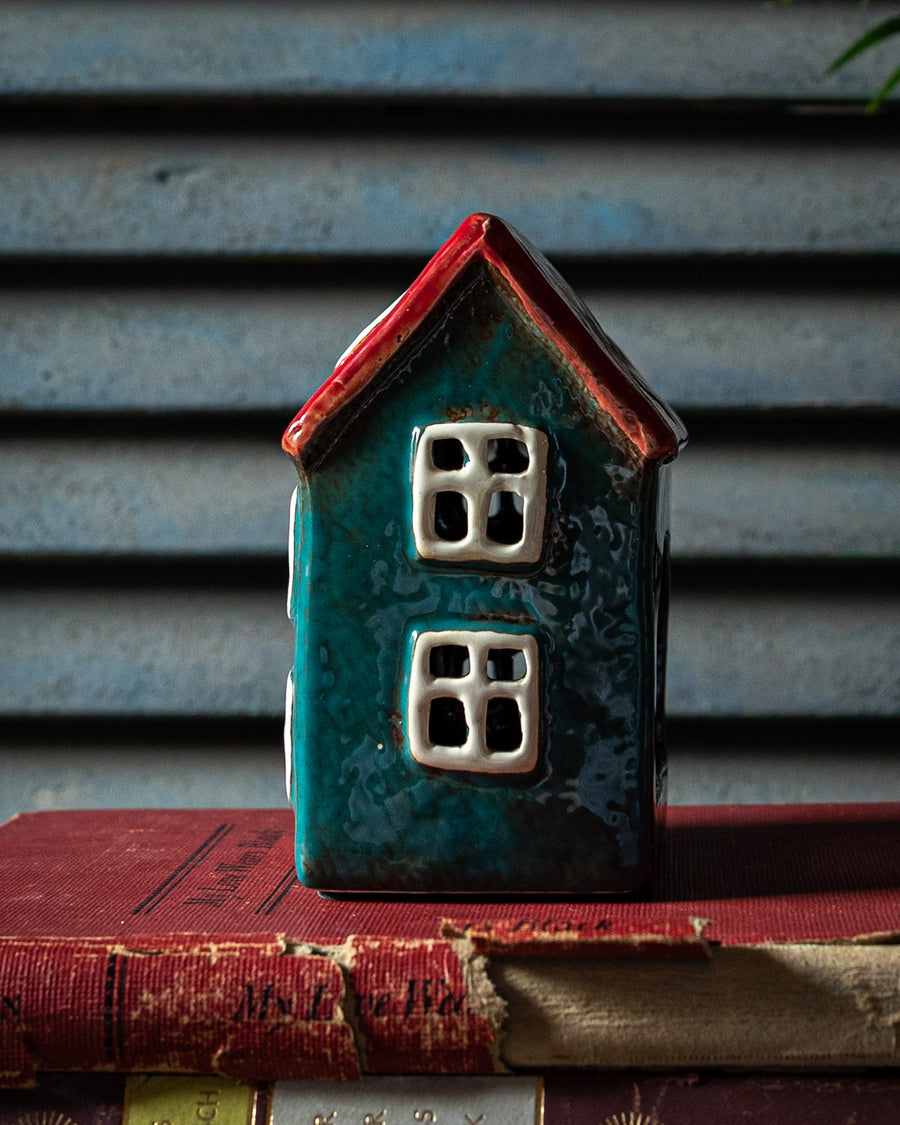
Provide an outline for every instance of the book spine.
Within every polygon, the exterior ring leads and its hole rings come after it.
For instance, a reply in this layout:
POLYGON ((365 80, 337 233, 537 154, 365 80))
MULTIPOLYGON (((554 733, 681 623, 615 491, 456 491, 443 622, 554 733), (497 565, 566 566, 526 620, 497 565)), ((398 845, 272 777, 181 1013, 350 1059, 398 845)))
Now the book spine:
POLYGON ((6 940, 0 953, 0 1085, 16 1086, 32 1082, 38 1070, 154 1071, 204 1073, 270 1082, 282 1079, 354 1079, 364 1073, 489 1073, 503 1069, 496 1057, 497 1034, 502 1013, 480 960, 459 957, 451 941, 352 939, 344 946, 327 950, 294 949, 283 938, 249 939, 165 935, 115 944, 88 940, 6 940))
POLYGON ((488 978, 485 958, 471 956, 468 949, 448 940, 414 940, 355 938, 350 941, 350 977, 356 997, 356 1020, 361 1042, 363 1069, 373 1074, 490 1074, 506 1070, 499 1058, 500 1032, 506 1009, 488 978))
POLYGON ((281 1078, 355 1078, 360 1072, 354 1036, 344 1011, 345 987, 341 968, 325 955, 288 955, 282 940, 179 939, 171 936, 119 945, 81 940, 6 940, 0 957, 0 1083, 13 1086, 33 1081, 37 1070, 165 1071, 207 1073, 269 1081, 281 1078))
POLYGON ((133 1076, 56 1074, 41 1074, 38 1085, 29 1089, 6 1093, 0 1100, 0 1125, 169 1125, 270 1125, 272 1087, 261 1083, 244 1083, 213 1076, 134 1075, 133 1076))

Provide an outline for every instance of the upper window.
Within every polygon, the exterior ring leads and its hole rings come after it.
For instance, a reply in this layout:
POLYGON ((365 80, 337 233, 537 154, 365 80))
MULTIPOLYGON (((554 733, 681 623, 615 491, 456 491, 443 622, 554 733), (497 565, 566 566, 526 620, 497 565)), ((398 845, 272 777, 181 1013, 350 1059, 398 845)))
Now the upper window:
POLYGON ((421 633, 415 639, 409 682, 407 715, 410 752, 416 761, 434 768, 496 774, 529 772, 538 763, 539 693, 538 643, 532 634, 483 630, 447 630, 421 633))
POLYGON ((425 426, 417 444, 413 472, 413 527, 416 550, 421 558, 447 561, 482 561, 513 564, 538 562, 542 553, 546 495, 547 435, 532 427, 505 423, 465 422, 425 426))

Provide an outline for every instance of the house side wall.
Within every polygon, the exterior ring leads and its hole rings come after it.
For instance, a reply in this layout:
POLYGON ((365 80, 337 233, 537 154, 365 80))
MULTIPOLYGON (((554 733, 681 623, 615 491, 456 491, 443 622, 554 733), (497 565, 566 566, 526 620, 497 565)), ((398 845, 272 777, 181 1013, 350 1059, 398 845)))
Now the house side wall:
POLYGON ((646 589, 656 529, 656 476, 610 441, 554 351, 540 341, 485 276, 478 277, 437 317, 429 339, 400 359, 393 382, 354 419, 345 419, 331 450, 312 473, 297 568, 297 693, 295 723, 299 775, 298 830, 305 875, 313 884, 338 889, 362 875, 373 888, 414 889, 420 879, 439 889, 546 889, 548 869, 560 874, 560 889, 582 890, 630 885, 646 873, 653 798, 654 595, 646 589), (450 419, 510 421, 540 427, 549 435, 547 554, 539 568, 517 573, 422 563, 412 541, 410 473, 417 427, 450 419), (404 725, 406 665, 413 630, 465 627, 472 623, 533 632, 541 644, 544 706, 541 761, 533 776, 497 778, 424 769, 409 758, 404 725))
POLYGON ((647 516, 655 515, 654 534, 647 534, 643 540, 649 555, 645 562, 653 575, 653 581, 647 589, 652 599, 651 610, 655 635, 655 740, 652 783, 657 811, 657 838, 661 836, 668 796, 668 754, 666 742, 666 691, 668 655, 669 609, 670 597, 671 481, 672 463, 667 463, 648 468, 646 488, 652 490, 652 502, 648 504, 647 516))

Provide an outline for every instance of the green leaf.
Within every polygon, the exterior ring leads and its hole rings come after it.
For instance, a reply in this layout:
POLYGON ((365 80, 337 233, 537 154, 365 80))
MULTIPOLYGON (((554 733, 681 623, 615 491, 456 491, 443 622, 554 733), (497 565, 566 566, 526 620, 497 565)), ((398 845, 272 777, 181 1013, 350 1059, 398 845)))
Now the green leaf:
POLYGON ((900 82, 900 68, 897 68, 879 91, 871 100, 866 107, 866 113, 872 114, 879 108, 882 103, 900 82))
MULTIPOLYGON (((854 43, 829 66, 827 73, 831 74, 862 53, 891 36, 900 33, 900 15, 888 19, 872 28, 854 43)), ((883 100, 882 91, 875 97, 883 100)))

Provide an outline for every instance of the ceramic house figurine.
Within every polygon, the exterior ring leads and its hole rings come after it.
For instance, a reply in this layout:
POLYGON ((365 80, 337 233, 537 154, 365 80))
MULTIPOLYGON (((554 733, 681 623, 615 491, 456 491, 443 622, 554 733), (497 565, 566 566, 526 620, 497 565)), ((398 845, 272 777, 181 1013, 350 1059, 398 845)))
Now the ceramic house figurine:
POLYGON ((668 554, 667 467, 686 438, 681 421, 653 394, 548 262, 514 230, 492 215, 466 219, 404 295, 354 343, 286 431, 284 445, 301 475, 293 506, 289 611, 296 630, 296 662, 288 682, 285 732, 289 794, 296 811, 298 871, 306 885, 332 892, 582 894, 636 891, 649 879, 663 793, 662 724, 668 554))

